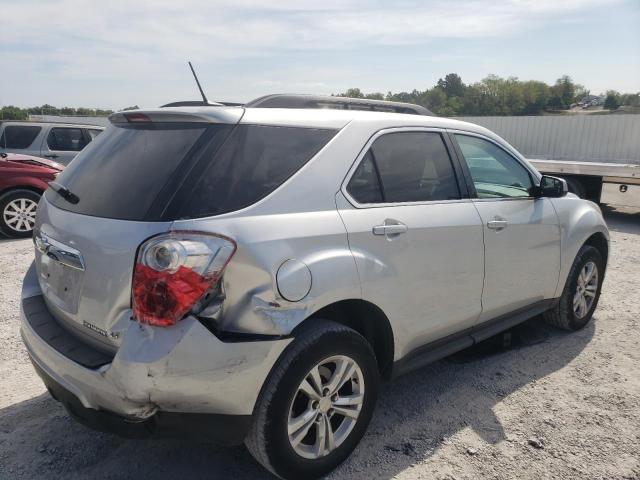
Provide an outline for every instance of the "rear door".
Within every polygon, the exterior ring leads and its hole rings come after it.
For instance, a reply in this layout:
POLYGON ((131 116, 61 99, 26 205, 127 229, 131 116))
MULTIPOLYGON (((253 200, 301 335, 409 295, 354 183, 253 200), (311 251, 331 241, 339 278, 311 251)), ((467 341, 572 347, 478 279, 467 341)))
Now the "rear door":
POLYGON ((549 198, 532 198, 530 191, 534 183, 533 173, 514 156, 496 142, 488 138, 472 134, 454 133, 454 137, 466 164, 477 196, 473 201, 483 221, 485 250, 485 277, 483 297, 483 311, 480 321, 488 320, 533 304, 544 299, 552 298, 555 293, 559 272, 560 260, 560 229, 557 216, 549 198))
POLYGON ((88 141, 82 128, 72 127, 51 127, 43 144, 41 154, 42 157, 51 159, 66 165, 87 145, 88 141))
POLYGON ((363 298, 379 306, 392 322, 396 336, 397 357, 402 356, 414 348, 473 325, 481 312, 481 297, 483 278, 483 244, 481 219, 459 180, 460 174, 450 155, 447 140, 442 131, 421 129, 391 129, 377 134, 369 143, 349 175, 342 192, 351 204, 338 207, 347 229, 350 247, 353 251, 361 281, 363 298))

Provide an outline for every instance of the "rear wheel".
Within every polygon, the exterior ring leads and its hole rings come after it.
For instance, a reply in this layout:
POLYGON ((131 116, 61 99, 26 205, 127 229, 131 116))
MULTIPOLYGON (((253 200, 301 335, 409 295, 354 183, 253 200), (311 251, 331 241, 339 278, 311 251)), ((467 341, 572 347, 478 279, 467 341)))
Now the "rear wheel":
POLYGON ((369 343, 355 331, 337 323, 323 320, 311 320, 311 324, 302 328, 280 358, 266 382, 255 409, 253 426, 245 442, 250 452, 262 465, 281 478, 318 478, 331 471, 347 458, 364 434, 372 416, 377 396, 379 379, 376 359, 369 343))
POLYGON ((40 195, 32 190, 15 190, 5 193, 0 199, 0 232, 6 236, 13 238, 30 237, 34 228, 37 205, 40 199, 40 195))
POLYGON ((545 313, 544 317, 547 323, 566 330, 577 330, 586 326, 592 317, 598 302, 601 291, 601 287, 604 276, 604 259, 598 250, 591 246, 585 245, 578 252, 568 276, 562 295, 557 305, 545 313))

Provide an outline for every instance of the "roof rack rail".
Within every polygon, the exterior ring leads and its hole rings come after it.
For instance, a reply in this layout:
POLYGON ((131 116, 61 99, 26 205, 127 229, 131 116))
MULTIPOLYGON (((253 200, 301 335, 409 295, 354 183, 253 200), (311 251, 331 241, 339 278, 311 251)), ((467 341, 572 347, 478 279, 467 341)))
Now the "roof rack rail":
POLYGON ((419 105, 400 102, 395 102, 378 100, 331 96, 288 94, 271 94, 256 99, 244 105, 247 108, 299 108, 320 109, 327 108, 331 109, 360 110, 388 112, 431 116, 435 116, 431 111, 419 105))

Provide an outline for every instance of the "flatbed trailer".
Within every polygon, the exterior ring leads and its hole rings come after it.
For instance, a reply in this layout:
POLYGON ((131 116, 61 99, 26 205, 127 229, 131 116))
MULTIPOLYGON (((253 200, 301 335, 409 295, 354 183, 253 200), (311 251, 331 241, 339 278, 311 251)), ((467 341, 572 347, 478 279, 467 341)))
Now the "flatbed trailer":
POLYGON ((640 208, 640 165, 616 163, 537 159, 529 159, 530 163, 541 173, 555 176, 566 179, 570 191, 581 197, 599 203, 621 205, 640 208))

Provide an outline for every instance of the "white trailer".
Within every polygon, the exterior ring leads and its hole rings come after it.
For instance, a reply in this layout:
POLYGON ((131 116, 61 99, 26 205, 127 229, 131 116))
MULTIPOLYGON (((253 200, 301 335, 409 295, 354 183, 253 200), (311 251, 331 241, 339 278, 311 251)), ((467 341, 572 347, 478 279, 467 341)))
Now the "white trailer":
POLYGON ((520 151, 542 173, 567 179, 569 190, 579 196, 601 203, 640 207, 640 115, 583 115, 511 117, 464 117, 460 119, 484 126, 499 134, 520 151))

